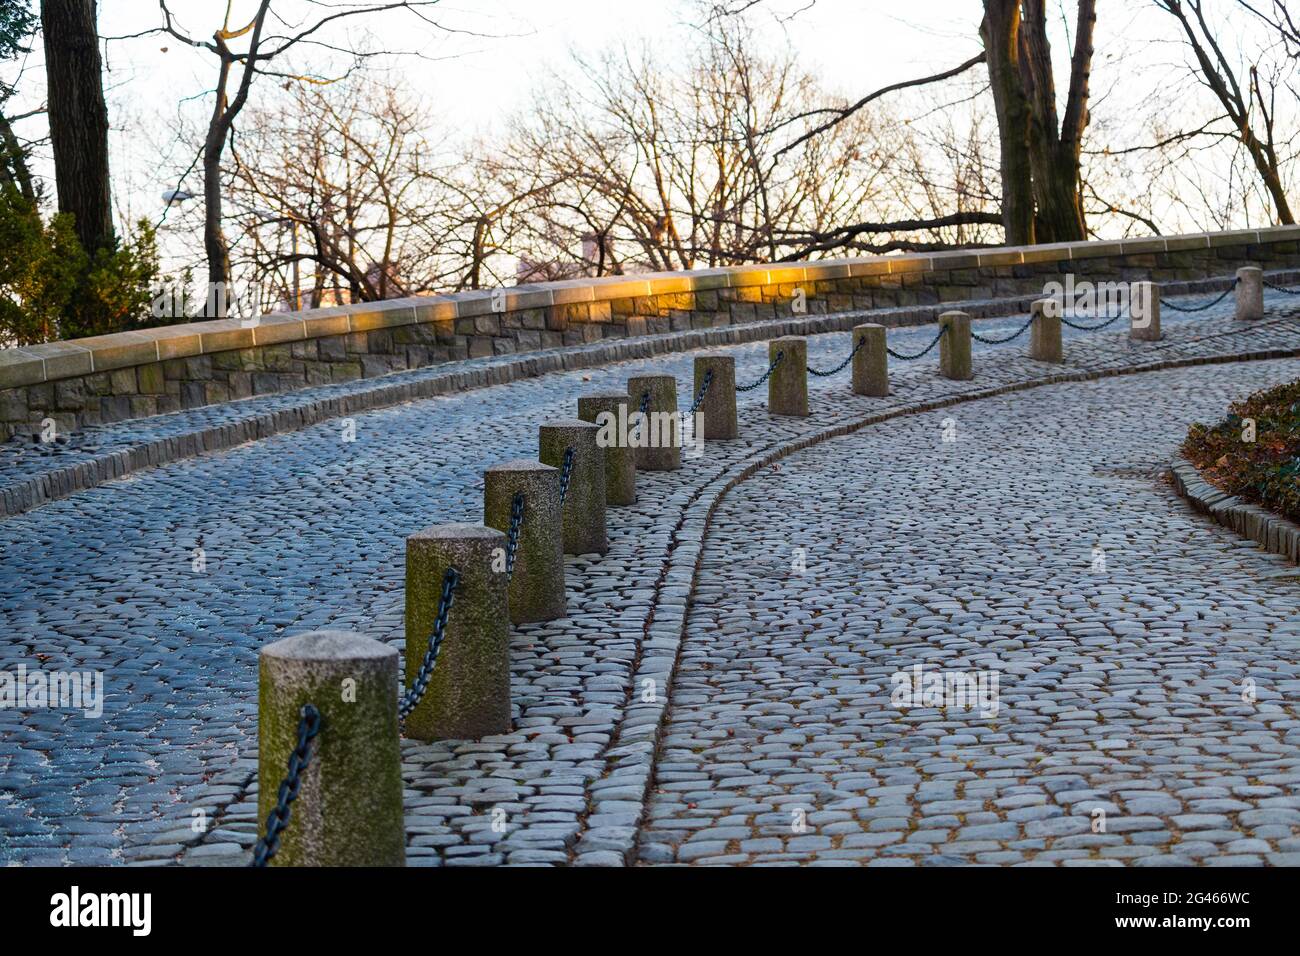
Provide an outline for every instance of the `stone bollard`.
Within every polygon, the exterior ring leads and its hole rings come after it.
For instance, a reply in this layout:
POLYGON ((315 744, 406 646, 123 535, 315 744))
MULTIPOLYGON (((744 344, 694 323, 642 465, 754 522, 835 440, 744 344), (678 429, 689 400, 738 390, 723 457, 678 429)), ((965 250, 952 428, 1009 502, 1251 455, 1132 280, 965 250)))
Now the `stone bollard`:
POLYGON ((796 336, 783 336, 769 341, 769 364, 775 361, 779 352, 784 356, 768 378, 768 407, 771 414, 802 417, 808 415, 807 362, 807 338, 796 336))
POLYGON ((544 463, 561 470, 561 485, 563 489, 563 463, 566 449, 573 448, 574 454, 568 488, 561 505, 563 537, 563 549, 566 554, 605 554, 608 550, 605 515, 606 507, 604 457, 597 443, 598 426, 578 419, 562 419, 543 423, 539 430, 539 459, 544 463))
POLYGON ((738 430, 734 357, 729 355, 705 355, 694 359, 694 389, 691 396, 692 405, 703 384, 707 371, 712 373, 709 388, 696 414, 702 416, 703 426, 701 436, 704 440, 726 440, 738 438, 738 430))
POLYGON ((308 762, 271 866, 404 866, 405 836, 398 717, 398 654, 396 649, 352 632, 323 630, 296 635, 265 646, 259 654, 258 801, 260 836, 274 807, 296 744, 303 705, 313 704, 321 715, 319 732, 310 745, 308 762))
POLYGON ((1264 287, 1263 282, 1263 272, 1260 267, 1248 266, 1237 269, 1236 304, 1235 318, 1239 320, 1257 320, 1263 318, 1264 287))
POLYGON ((636 465, 639 470, 656 471, 674 470, 681 467, 680 430, 675 376, 665 374, 651 374, 631 377, 628 382, 628 394, 631 401, 630 413, 636 423, 643 395, 648 392, 650 397, 646 421, 629 429, 629 439, 636 441, 636 465))
POLYGON ((1130 339, 1142 341, 1155 341, 1161 339, 1160 318, 1160 303, 1158 290, 1152 282, 1138 282, 1131 285, 1129 300, 1130 324, 1130 339))
POLYGON ((1063 363, 1062 327, 1062 305, 1060 300, 1049 298, 1037 300, 1031 303, 1031 321, 1029 354, 1031 358, 1044 362, 1063 363))
POLYGON ((636 476, 635 451, 627 442, 630 416, 633 410, 629 396, 623 393, 600 393, 579 397, 578 402, 578 419, 599 425, 598 442, 602 449, 605 467, 606 506, 630 505, 636 501, 636 476), (607 414, 609 418, 601 419, 602 414, 607 414))
POLYGON ((888 362, 886 328, 880 324, 869 323, 854 327, 852 343, 855 348, 859 341, 865 338, 865 343, 854 356, 852 364, 852 389, 855 394, 867 396, 882 397, 889 395, 888 362))
POLYGON ((499 563, 507 538, 501 531, 478 524, 455 523, 432 526, 409 536, 406 543, 405 624, 405 683, 408 693, 421 666, 439 609, 445 575, 451 566, 460 572, 436 664, 423 697, 405 720, 406 736, 420 740, 473 739, 511 731, 507 578, 499 563))
POLYGON ((517 459, 489 467, 484 474, 484 524, 508 534, 515 494, 523 493, 523 515, 513 573, 508 586, 510 622, 517 624, 558 619, 566 614, 562 519, 559 496, 560 470, 537 461, 517 459))
POLYGON ((968 380, 973 378, 971 351, 971 318, 969 314, 957 310, 941 313, 938 324, 941 330, 946 329, 939 342, 940 362, 940 374, 947 378, 957 380, 968 380))

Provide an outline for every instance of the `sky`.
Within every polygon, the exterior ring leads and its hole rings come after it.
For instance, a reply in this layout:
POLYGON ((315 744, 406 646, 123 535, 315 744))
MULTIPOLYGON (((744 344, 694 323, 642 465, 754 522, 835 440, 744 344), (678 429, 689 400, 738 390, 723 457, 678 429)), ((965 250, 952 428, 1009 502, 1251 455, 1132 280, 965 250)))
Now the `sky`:
MULTIPOLYGON (((593 53, 623 44, 653 43, 665 58, 682 48, 700 8, 687 0, 629 2, 621 0, 443 0, 429 11, 441 29, 401 12, 369 15, 328 36, 334 43, 413 51, 421 55, 395 58, 389 64, 434 111, 441 127, 460 135, 489 134, 513 112, 523 108, 551 70, 562 68, 572 52, 593 53)), ((113 132, 110 144, 116 208, 123 220, 162 215, 162 192, 177 185, 174 172, 188 163, 176 130, 178 112, 198 122, 210 108, 216 62, 209 54, 162 35, 139 36, 162 22, 157 0, 100 0, 100 33, 111 40, 104 44, 106 89, 113 132)), ((964 61, 979 50, 978 27, 982 5, 976 0, 915 0, 909 5, 883 0, 763 0, 750 15, 762 39, 776 46, 787 42, 826 89, 850 99, 887 84, 936 72, 964 61)), ((1169 20, 1147 0, 1108 0, 1100 5, 1094 64, 1094 103, 1123 116, 1123 99, 1140 84, 1121 82, 1129 75, 1176 67, 1186 57, 1169 20), (1139 44, 1144 53, 1140 62, 1131 55, 1139 44)), ((167 0, 178 24, 194 37, 209 38, 226 10, 222 0, 167 0)), ((44 95, 40 43, 27 58, 19 100, 40 102, 44 95)), ((314 0, 277 0, 273 8, 291 19, 320 16, 314 0)), ((199 220, 196 202, 169 216, 164 230, 197 229, 199 220)), ((241 25, 255 7, 256 0, 232 0, 231 24, 241 25)), ((1053 51, 1063 64, 1070 50, 1058 28, 1053 51)), ((19 131, 32 134, 43 120, 36 118, 19 131)), ((201 185, 196 173, 184 185, 196 193, 201 185)), ((50 174, 49 163, 37 159, 37 173, 50 174)))

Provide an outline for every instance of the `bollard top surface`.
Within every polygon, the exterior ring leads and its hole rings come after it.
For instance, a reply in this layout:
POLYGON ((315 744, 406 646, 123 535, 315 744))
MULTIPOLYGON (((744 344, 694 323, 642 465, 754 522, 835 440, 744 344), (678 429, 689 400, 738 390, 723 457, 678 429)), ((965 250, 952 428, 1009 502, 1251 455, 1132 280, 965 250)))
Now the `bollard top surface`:
POLYGON ((959 316, 970 317, 969 313, 959 310, 951 310, 943 312, 939 315, 939 319, 941 320, 948 317, 959 316))
POLYGON ((1244 266, 1237 269, 1236 273, 1239 277, 1243 273, 1262 273, 1263 271, 1260 266, 1244 266))
POLYGON ((805 336, 787 335, 768 340, 773 343, 792 342, 807 342, 807 337, 805 336))
POLYGON ((647 382, 659 380, 669 380, 676 381, 675 376, 664 372, 652 372, 645 374, 630 376, 628 380, 630 385, 631 382, 647 382))
POLYGON ((578 401, 589 400, 610 401, 629 402, 630 396, 625 392, 618 392, 611 391, 607 392, 598 392, 579 395, 578 401))
POLYGON ((581 419, 573 418, 567 418, 565 419, 554 419, 545 421, 540 425, 540 429, 565 429, 583 431, 599 431, 599 426, 581 419))
POLYGON ((854 331, 862 329, 868 329, 872 330, 879 329, 886 329, 884 325, 877 323, 863 323, 854 327, 854 331))
POLYGON ((695 363, 705 362, 710 363, 721 363, 734 365, 735 359, 734 355, 719 353, 711 353, 695 357, 695 363))
POLYGON ((559 472, 552 466, 546 465, 536 460, 518 458, 495 464, 485 469, 485 473, 520 472, 559 472))
POLYGON ((310 661, 379 660, 398 657, 397 649, 352 631, 332 630, 317 630, 288 637, 263 647, 260 652, 261 656, 285 660, 310 661))
POLYGON ((409 535, 407 540, 453 540, 496 539, 505 540, 506 536, 502 531, 478 523, 447 523, 428 527, 409 535))

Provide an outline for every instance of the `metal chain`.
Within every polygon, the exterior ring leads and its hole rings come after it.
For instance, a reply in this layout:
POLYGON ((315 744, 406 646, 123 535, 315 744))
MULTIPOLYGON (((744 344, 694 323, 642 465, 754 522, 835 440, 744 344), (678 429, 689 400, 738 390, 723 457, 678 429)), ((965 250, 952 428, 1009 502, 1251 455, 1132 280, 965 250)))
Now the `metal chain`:
POLYGON ((1121 313, 1100 324, 1091 326, 1079 324, 1071 321, 1063 316, 1061 317, 1061 321, 1066 325, 1077 330, 1084 331, 1097 331, 1105 328, 1124 317, 1125 316, 1121 313))
POLYGON ((1269 282, 1267 278, 1263 278, 1262 281, 1264 285, 1270 289, 1291 295, 1300 295, 1300 290, 1292 289, 1270 282, 1269 282))
POLYGON ((1233 285, 1224 291, 1220 296, 1209 302, 1196 306, 1180 306, 1164 298, 1160 298, 1161 305, 1175 311, 1188 313, 1205 311, 1219 304, 1233 292, 1237 283, 1235 280, 1233 285))
POLYGON ((570 446, 565 449, 563 457, 562 467, 560 481, 560 501, 562 505, 566 498, 569 489, 574 461, 576 452, 574 447, 570 446))
POLYGON ((648 412, 651 396, 650 392, 646 391, 642 395, 639 408, 639 413, 641 417, 638 423, 637 434, 637 441, 639 442, 643 436, 646 425, 648 412))
POLYGON ((291 806, 298 796, 301 785, 301 778, 310 761, 310 744, 320 731, 321 715, 315 706, 309 703, 301 708, 297 734, 297 743, 289 758, 286 775, 279 787, 276 805, 267 817, 264 836, 255 845, 250 866, 258 868, 265 867, 278 851, 280 844, 280 835, 288 826, 291 814, 291 806))
POLYGON ((971 335, 973 339, 980 342, 993 345, 1006 343, 1011 341, 1023 334, 1032 324, 1034 318, 1032 317, 1013 333, 1005 337, 999 338, 992 338, 980 335, 972 329, 971 335))
POLYGON ((914 354, 907 354, 898 352, 886 346, 886 350, 889 355, 900 360, 912 360, 921 358, 930 352, 939 342, 942 337, 948 330, 948 326, 943 326, 935 336, 933 340, 922 350, 914 354))
POLYGON ((461 579, 460 572, 454 567, 449 567, 444 575, 442 590, 433 628, 419 669, 408 692, 399 702, 399 719, 404 720, 416 708, 426 691, 435 666, 443 640, 449 613, 454 603, 454 592, 461 579))
POLYGON ((524 496, 522 492, 517 492, 512 501, 510 522, 507 535, 506 570, 508 580, 512 577, 519 540, 519 536, 524 513, 524 496))
POLYGON ((692 418, 703 402, 710 385, 713 378, 713 370, 706 368, 701 387, 692 406, 681 416, 686 419, 692 418))
POLYGON ((758 380, 748 385, 735 387, 737 392, 746 392, 755 389, 764 383, 781 362, 784 356, 784 350, 778 350, 777 354, 768 368, 758 380))
POLYGON ((807 371, 814 376, 823 377, 827 377, 838 373, 848 366, 852 361, 857 352, 861 350, 866 343, 866 337, 862 335, 859 339, 857 344, 846 359, 839 365, 832 369, 824 371, 816 369, 811 366, 807 366, 807 371))

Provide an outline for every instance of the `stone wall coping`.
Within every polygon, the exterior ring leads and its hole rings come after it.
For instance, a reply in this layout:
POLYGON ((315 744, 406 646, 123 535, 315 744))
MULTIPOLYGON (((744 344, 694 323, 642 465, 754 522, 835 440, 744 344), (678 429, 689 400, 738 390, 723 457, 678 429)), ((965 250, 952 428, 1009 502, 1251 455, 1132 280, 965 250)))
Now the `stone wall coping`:
POLYGON ((377 302, 264 315, 253 321, 213 320, 0 350, 0 389, 20 387, 166 360, 413 324, 439 323, 503 312, 662 295, 862 277, 1016 265, 1107 256, 1180 251, 1246 243, 1263 244, 1300 240, 1300 225, 1225 232, 1007 247, 972 248, 939 252, 805 261, 578 279, 436 295, 423 295, 377 302))

